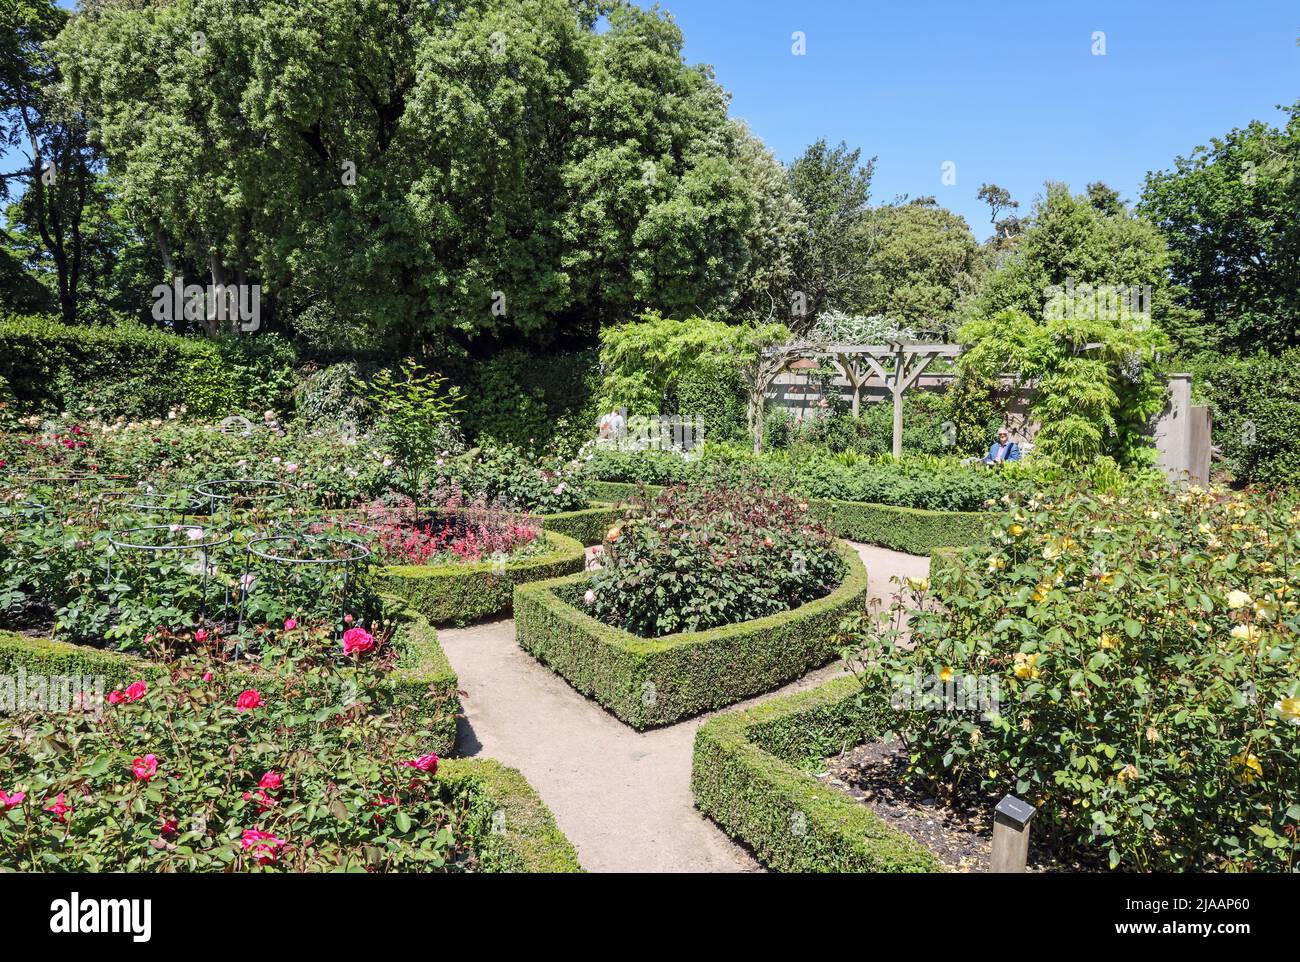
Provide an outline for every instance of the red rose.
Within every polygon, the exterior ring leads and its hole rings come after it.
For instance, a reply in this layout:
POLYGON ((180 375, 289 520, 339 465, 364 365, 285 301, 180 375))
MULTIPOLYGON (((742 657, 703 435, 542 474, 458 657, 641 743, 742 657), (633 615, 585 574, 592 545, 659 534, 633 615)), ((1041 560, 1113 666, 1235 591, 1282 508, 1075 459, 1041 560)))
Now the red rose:
POLYGON ((237 698, 237 709, 242 712, 255 709, 264 705, 264 702, 256 689, 248 689, 240 693, 237 698))

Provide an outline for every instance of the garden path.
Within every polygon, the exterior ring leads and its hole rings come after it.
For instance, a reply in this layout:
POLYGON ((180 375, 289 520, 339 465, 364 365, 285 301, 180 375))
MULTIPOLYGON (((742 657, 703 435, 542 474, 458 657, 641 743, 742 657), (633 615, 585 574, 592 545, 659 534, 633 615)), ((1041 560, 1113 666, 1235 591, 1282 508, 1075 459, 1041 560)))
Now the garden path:
MULTIPOLYGON (((658 730, 638 733, 584 697, 516 645, 514 621, 507 619, 460 629, 441 629, 438 636, 460 679, 465 714, 458 735, 458 754, 489 756, 522 771, 554 813, 560 828, 576 846, 582 865, 591 872, 761 871, 751 856, 695 810, 689 784, 693 739, 704 715, 658 730)), ((893 576, 924 577, 930 560, 869 545, 855 545, 867 567, 872 595, 886 598, 893 576)), ((745 705, 781 694, 812 688, 843 670, 834 663, 745 705)))

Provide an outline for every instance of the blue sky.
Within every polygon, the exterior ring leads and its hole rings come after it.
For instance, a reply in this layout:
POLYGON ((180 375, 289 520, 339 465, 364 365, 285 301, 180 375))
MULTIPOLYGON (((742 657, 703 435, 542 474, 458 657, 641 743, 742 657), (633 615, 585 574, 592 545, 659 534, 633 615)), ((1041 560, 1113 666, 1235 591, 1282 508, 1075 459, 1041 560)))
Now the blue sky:
POLYGON ((1124 2, 925 0, 662 0, 685 33, 687 60, 712 64, 721 83, 733 94, 732 114, 745 119, 783 161, 789 161, 820 135, 878 156, 872 202, 930 194, 965 217, 981 239, 990 232, 987 209, 975 196, 982 182, 991 181, 1010 189, 1024 212, 1046 179, 1063 180, 1077 190, 1099 178, 1135 200, 1147 171, 1170 167, 1175 157, 1253 119, 1280 120, 1276 106, 1300 100, 1300 3, 1271 0, 1128 0, 1124 2), (806 55, 791 54, 793 31, 806 34, 806 55), (956 185, 941 184, 943 162, 956 164, 956 185), (1092 55, 1093 32, 1105 32, 1105 56, 1092 55))
POLYGON ((1275 106, 1300 100, 1300 5, 1293 0, 1146 0, 1070 2, 1059 0, 663 0, 685 33, 687 60, 712 64, 720 81, 733 95, 732 113, 746 120, 784 162, 820 136, 862 148, 864 156, 878 155, 873 201, 929 194, 964 216, 981 239, 990 232, 987 210, 975 195, 982 182, 992 181, 1010 189, 1025 210, 1046 179, 1064 180, 1077 190, 1100 178, 1135 200, 1147 170, 1169 167, 1176 156, 1253 119, 1279 120, 1275 106), (807 53, 797 57, 791 51, 794 31, 804 32, 807 53), (956 184, 941 183, 942 164, 955 163, 956 184), (1095 31, 1105 33, 1105 55, 1092 55, 1095 31))

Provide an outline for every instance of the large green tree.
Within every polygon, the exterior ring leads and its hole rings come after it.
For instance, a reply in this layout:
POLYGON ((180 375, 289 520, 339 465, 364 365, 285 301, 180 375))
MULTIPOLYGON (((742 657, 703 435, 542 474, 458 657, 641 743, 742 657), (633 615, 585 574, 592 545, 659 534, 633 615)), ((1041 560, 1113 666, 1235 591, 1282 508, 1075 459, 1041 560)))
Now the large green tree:
POLYGON ((1098 304, 1107 309, 1100 292, 1105 289, 1133 292, 1146 319, 1168 332, 1187 325, 1192 312, 1176 304, 1178 292, 1169 279, 1170 256, 1163 235, 1149 220, 1131 212, 1106 185, 1094 184, 1085 193, 1074 195, 1064 183, 1047 183, 1045 193, 1037 200, 1011 253, 1006 255, 968 306, 969 317, 990 317, 1008 309, 1042 319, 1068 296, 1072 313, 1090 315, 1098 304))
POLYGON ((809 326, 817 314, 830 309, 853 311, 860 309, 862 300, 860 232, 863 216, 868 206, 875 158, 862 162, 860 149, 850 149, 844 142, 831 148, 823 138, 808 147, 787 169, 790 190, 803 208, 807 227, 807 239, 797 253, 795 286, 802 296, 799 306, 805 311, 801 319, 809 326))
POLYGON ((862 267, 859 279, 863 287, 863 312, 872 315, 884 315, 901 324, 919 330, 934 331, 946 337, 953 326, 959 301, 977 287, 983 266, 979 245, 964 218, 938 205, 933 198, 924 198, 872 208, 863 218, 862 233, 864 241, 862 267))
POLYGON ((0 9, 0 143, 22 159, 15 169, 0 173, 0 200, 17 198, 5 213, 10 228, 3 275, 9 279, 0 293, 13 309, 55 308, 67 323, 80 320, 81 293, 92 239, 87 223, 97 199, 99 156, 89 139, 85 120, 63 95, 62 81, 48 47, 67 21, 67 13, 49 0, 8 0, 0 9), (48 304, 36 292, 33 282, 49 291, 48 304))
POLYGON ((617 0, 313 0, 106 0, 74 19, 57 45, 71 88, 88 108, 133 215, 178 274, 201 268, 213 284, 261 282, 283 317, 333 318, 336 335, 363 331, 411 350, 470 345, 484 335, 545 339, 558 325, 613 321, 647 306, 712 311, 730 303, 755 217, 754 194, 732 163, 736 147, 723 93, 707 70, 683 63, 681 32, 668 16, 617 0), (599 12, 608 14, 608 31, 593 29, 599 12))
POLYGON ((1300 345, 1300 140, 1300 106, 1287 108, 1287 122, 1280 130, 1259 120, 1176 159, 1172 170, 1149 173, 1139 207, 1161 228, 1169 242, 1172 275, 1186 290, 1186 303, 1202 314, 1172 333, 1186 349, 1225 347, 1244 353, 1300 345))

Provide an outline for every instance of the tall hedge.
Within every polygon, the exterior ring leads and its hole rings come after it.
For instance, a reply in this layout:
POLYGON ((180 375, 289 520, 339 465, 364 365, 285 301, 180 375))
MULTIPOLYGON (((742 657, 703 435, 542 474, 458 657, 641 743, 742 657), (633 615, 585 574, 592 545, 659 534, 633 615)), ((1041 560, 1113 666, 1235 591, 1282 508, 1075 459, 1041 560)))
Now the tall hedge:
POLYGON ((1195 399, 1209 404, 1213 415, 1213 441, 1222 449, 1224 462, 1238 484, 1258 484, 1266 487, 1300 485, 1300 378, 1300 347, 1276 355, 1260 354, 1249 357, 1225 357, 1215 354, 1202 355, 1180 364, 1192 373, 1195 399))
POLYGON ((175 335, 138 325, 70 326, 44 317, 9 317, 0 320, 0 379, 7 381, 20 412, 48 414, 94 406, 99 417, 123 415, 137 419, 165 416, 170 408, 184 403, 192 416, 218 418, 239 410, 287 409, 293 385, 294 354, 287 342, 271 334, 219 340, 175 335))

